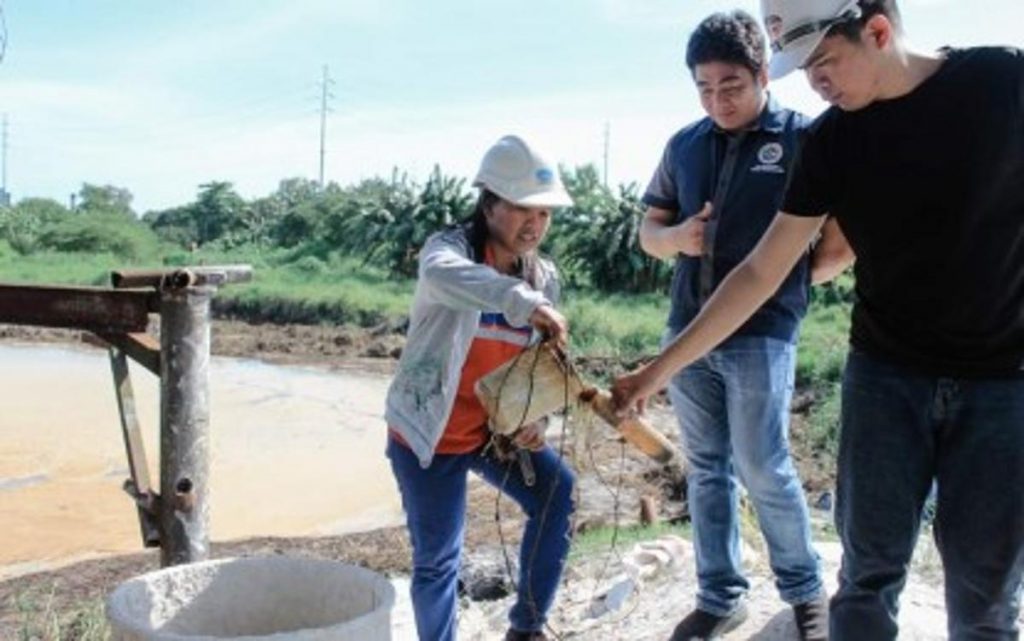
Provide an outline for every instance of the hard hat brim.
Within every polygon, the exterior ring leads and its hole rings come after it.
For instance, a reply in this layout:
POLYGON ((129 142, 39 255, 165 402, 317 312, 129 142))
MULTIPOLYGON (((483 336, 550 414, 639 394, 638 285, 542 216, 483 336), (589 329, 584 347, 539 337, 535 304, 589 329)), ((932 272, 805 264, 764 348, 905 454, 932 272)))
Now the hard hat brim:
POLYGON ((514 204, 522 206, 543 208, 562 207, 568 207, 574 204, 568 193, 563 190, 553 190, 529 195, 518 199, 506 199, 514 204))
POLYGON ((804 65, 824 39, 828 30, 813 33, 789 44, 780 52, 775 52, 771 57, 768 68, 768 75, 771 80, 778 80, 804 65))
POLYGON ((561 186, 528 194, 515 194, 507 190, 488 185, 485 181, 478 179, 472 183, 474 187, 488 190, 510 203, 521 206, 542 208, 571 207, 574 203, 570 195, 561 186))

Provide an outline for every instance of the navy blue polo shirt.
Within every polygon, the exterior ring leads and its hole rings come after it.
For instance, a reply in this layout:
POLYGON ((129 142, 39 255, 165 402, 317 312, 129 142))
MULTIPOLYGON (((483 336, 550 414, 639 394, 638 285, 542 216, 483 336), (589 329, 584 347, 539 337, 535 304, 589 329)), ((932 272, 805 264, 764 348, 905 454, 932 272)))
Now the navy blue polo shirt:
MULTIPOLYGON (((718 221, 705 229, 711 240, 704 262, 711 276, 704 279, 711 292, 753 249, 779 210, 791 167, 803 135, 812 121, 802 114, 782 108, 770 97, 758 120, 743 133, 729 133, 715 126, 711 118, 705 118, 677 132, 667 143, 662 160, 643 197, 645 205, 676 212, 676 224, 700 212, 707 201, 717 203, 713 217, 718 221)), ((807 308, 810 279, 809 261, 806 253, 779 289, 734 335, 773 337, 792 342, 796 340, 799 323, 807 308)), ((671 288, 671 310, 667 326, 676 334, 696 316, 702 304, 701 258, 681 255, 677 257, 671 288)))

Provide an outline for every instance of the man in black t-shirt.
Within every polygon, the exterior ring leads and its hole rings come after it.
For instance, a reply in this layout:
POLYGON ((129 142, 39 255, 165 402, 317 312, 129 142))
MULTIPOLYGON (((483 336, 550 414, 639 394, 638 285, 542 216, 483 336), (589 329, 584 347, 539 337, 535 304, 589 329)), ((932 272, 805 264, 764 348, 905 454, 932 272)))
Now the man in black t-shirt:
POLYGON ((762 0, 765 23, 773 42, 772 77, 803 68, 812 87, 833 106, 814 122, 795 166, 781 210, 757 248, 727 277, 701 312, 656 360, 615 382, 612 391, 621 410, 639 405, 678 371, 730 335, 776 290, 829 214, 837 220, 857 256, 850 354, 844 375, 836 518, 844 552, 839 589, 831 604, 832 639, 895 640, 899 596, 918 533, 922 507, 934 480, 939 488, 935 535, 944 566, 950 639, 1018 639, 1019 596, 1024 572, 1024 51, 1006 48, 976 48, 923 55, 907 49, 895 0, 762 0))

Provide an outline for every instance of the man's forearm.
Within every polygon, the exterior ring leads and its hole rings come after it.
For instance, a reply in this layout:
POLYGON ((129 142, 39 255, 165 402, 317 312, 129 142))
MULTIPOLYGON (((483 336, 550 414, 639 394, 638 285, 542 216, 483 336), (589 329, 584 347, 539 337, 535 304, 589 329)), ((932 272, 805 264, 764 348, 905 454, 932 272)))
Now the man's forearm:
POLYGON ((646 220, 641 225, 639 236, 641 247, 650 256, 661 259, 670 259, 676 257, 679 253, 671 236, 671 229, 663 223, 646 220))
POLYGON ((812 261, 811 270, 811 279, 813 285, 819 285, 830 281, 842 273, 851 265, 856 261, 852 251, 847 254, 838 255, 818 256, 817 259, 812 261))
POLYGON ((855 261, 855 254, 835 218, 828 218, 821 229, 821 235, 810 256, 812 284, 820 284, 831 280, 840 274, 855 261))

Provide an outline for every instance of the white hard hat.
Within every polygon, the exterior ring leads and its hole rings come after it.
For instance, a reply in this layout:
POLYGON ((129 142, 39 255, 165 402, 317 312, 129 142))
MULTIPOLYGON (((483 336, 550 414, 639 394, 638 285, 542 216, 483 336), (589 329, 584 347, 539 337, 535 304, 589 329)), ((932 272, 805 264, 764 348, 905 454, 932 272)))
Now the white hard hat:
POLYGON ((861 16, 858 0, 761 0, 763 22, 771 44, 772 54, 769 65, 769 78, 778 79, 803 65, 822 41, 830 28, 837 23, 861 16))
POLYGON ((531 207, 548 207, 571 206, 573 202, 560 180, 557 168, 548 163, 522 139, 516 136, 510 135, 503 137, 486 152, 472 186, 485 188, 513 204, 531 207))

